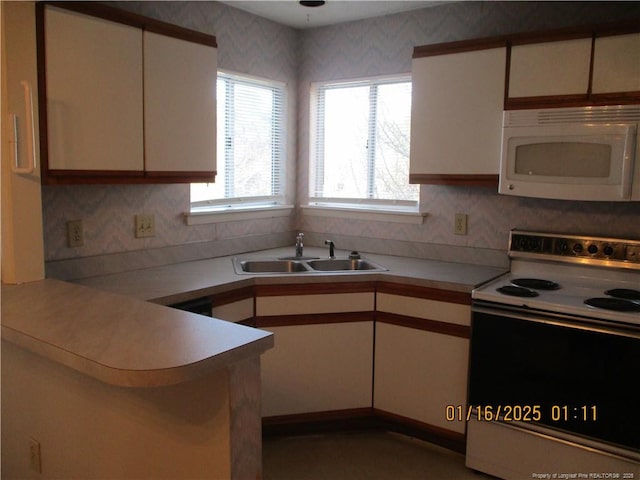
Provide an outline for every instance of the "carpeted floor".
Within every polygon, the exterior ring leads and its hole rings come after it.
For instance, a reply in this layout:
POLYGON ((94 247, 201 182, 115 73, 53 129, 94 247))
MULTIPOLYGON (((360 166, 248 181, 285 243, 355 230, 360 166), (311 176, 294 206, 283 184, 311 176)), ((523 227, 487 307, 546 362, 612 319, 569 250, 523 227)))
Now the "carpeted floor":
POLYGON ((383 432, 367 432, 271 438, 265 440, 263 446, 263 480, 462 480, 466 479, 485 480, 492 478, 467 469, 464 465, 464 456, 432 444, 406 436, 383 432))

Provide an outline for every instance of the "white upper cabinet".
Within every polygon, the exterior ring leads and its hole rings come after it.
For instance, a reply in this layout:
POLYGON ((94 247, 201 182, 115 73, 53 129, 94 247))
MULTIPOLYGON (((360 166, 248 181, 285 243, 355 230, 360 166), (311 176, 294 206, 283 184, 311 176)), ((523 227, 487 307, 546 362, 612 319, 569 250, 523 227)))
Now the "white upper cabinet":
POLYGON ((592 89, 593 93, 634 92, 640 91, 640 33, 596 38, 594 46, 593 75, 593 82, 592 89))
POLYGON ((463 184, 487 182, 497 184, 500 156, 500 145, 505 82, 506 47, 418 57, 413 59, 410 170, 410 183, 438 183, 463 184))
POLYGON ((101 5, 79 2, 64 8, 42 5, 42 25, 38 32, 43 38, 40 64, 44 66, 46 98, 46 138, 43 165, 43 183, 167 183, 214 180, 216 166, 216 83, 217 53, 215 37, 184 29, 101 5))
POLYGON ((217 49, 211 46, 195 43, 145 31, 144 43, 145 169, 151 172, 197 171, 204 172, 216 171, 216 87, 217 49))
POLYGON ((563 41, 518 45, 511 47, 511 56, 509 76, 509 97, 531 97, 565 95, 586 95, 588 91, 592 38, 583 38, 563 41))
POLYGON ((142 171, 143 167, 142 30, 133 27, 48 6, 45 14, 48 168, 54 170, 142 171))

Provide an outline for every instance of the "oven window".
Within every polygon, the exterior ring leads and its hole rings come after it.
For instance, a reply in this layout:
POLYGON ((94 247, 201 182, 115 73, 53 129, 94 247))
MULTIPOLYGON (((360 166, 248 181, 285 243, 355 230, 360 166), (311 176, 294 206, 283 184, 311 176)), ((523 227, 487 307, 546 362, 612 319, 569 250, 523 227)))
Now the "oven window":
POLYGON ((493 406, 494 411, 499 406, 540 406, 540 424, 628 448, 640 450, 640 413, 637 397, 631 392, 640 377, 640 339, 612 333, 605 333, 511 318, 502 315, 473 312, 470 362, 469 405, 493 406))

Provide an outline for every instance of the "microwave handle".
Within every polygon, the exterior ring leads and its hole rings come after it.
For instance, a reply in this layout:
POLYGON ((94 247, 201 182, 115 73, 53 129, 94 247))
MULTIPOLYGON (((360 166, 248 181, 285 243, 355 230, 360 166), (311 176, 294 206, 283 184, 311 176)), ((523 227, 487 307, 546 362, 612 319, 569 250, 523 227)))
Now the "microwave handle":
MULTIPOLYGON (((627 125, 624 146, 623 159, 622 178, 623 180, 621 188, 622 198, 629 199, 631 194, 632 177, 633 173, 634 164, 633 160, 635 157, 637 145, 636 144, 637 125, 627 125)), ((640 164, 635 166, 635 168, 640 168, 640 164)))

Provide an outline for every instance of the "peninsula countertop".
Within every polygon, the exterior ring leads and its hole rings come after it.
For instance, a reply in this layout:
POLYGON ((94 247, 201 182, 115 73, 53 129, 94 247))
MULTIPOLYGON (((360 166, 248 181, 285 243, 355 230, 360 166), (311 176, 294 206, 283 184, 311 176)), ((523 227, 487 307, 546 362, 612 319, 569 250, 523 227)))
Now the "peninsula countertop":
POLYGON ((188 381, 211 371, 262 353, 273 346, 273 335, 269 332, 157 305, 128 296, 115 294, 51 278, 18 285, 2 285, 2 339, 109 384, 130 387, 150 387, 170 385, 188 381))

